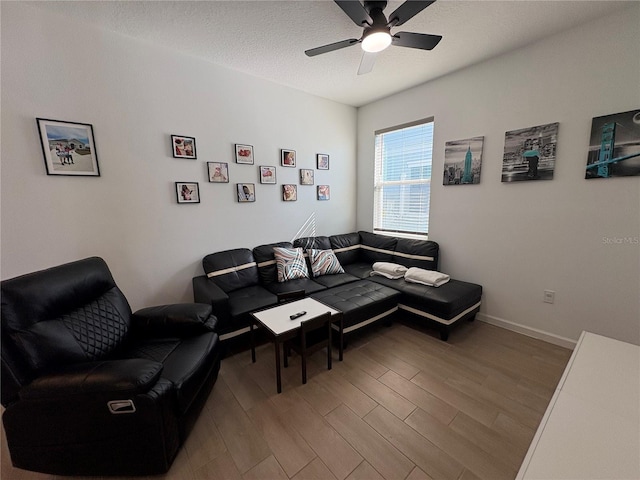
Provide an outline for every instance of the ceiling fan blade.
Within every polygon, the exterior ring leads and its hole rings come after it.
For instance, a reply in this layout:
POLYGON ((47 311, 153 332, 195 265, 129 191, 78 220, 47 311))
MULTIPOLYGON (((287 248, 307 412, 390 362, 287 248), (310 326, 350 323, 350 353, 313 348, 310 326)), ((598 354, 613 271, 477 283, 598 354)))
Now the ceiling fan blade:
POLYGON ((362 55, 361 62, 357 74, 360 75, 366 74, 371 72, 373 68, 376 59, 377 53, 363 52, 363 57, 362 55))
POLYGON ((307 56, 311 57, 344 48, 359 43, 359 39, 349 39, 308 50, 304 51, 307 56))
POLYGON ((365 24, 372 25, 372 19, 364 8, 363 4, 357 0, 334 0, 337 5, 349 16, 356 25, 361 26, 365 24))
POLYGON ((392 37, 392 45, 427 50, 431 50, 439 43, 443 36, 437 35, 424 34, 408 32, 397 32, 392 37))
POLYGON ((389 21, 388 26, 392 27, 401 25, 426 8, 437 0, 407 0, 388 16, 389 21))

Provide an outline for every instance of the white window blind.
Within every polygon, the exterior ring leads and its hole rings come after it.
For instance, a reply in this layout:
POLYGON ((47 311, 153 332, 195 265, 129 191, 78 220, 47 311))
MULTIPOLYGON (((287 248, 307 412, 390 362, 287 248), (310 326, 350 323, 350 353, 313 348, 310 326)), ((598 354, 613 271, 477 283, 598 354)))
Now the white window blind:
POLYGON ((376 133, 375 138, 374 217, 374 231, 424 235, 428 235, 433 136, 433 118, 406 126, 402 126, 376 133))

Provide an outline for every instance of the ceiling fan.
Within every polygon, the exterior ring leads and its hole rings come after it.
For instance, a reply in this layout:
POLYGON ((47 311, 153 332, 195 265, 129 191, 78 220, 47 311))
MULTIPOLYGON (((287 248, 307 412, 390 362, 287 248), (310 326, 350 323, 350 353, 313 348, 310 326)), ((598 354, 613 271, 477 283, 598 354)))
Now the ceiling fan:
POLYGON ((391 34, 391 28, 401 25, 432 4, 436 0, 407 0, 386 18, 383 11, 387 5, 387 0, 372 1, 364 0, 364 4, 357 0, 334 0, 337 5, 347 14, 356 25, 363 27, 363 33, 361 39, 349 39, 304 51, 306 55, 311 57, 347 47, 360 43, 364 52, 357 75, 368 73, 372 70, 375 60, 376 54, 391 45, 428 50, 434 49, 443 36, 408 32, 398 32, 391 34))

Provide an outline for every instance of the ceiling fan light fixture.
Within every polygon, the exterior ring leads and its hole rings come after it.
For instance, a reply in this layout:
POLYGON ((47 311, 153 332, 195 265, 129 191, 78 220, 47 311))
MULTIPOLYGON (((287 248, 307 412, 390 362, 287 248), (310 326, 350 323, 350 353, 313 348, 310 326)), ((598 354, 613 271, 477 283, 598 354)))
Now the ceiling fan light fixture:
POLYGON ((374 31, 365 36, 362 41, 361 46, 364 51, 370 53, 376 53, 381 51, 387 48, 391 44, 392 38, 388 31, 374 31))

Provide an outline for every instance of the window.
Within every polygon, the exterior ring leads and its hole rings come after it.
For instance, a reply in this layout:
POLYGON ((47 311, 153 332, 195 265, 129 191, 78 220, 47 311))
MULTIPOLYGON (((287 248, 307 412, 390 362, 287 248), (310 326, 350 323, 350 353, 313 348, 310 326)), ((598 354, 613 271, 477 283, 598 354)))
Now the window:
POLYGON ((389 232, 410 234, 424 236, 428 235, 433 136, 434 121, 430 118, 409 124, 376 132, 375 137, 374 211, 374 232, 384 233, 389 232))

